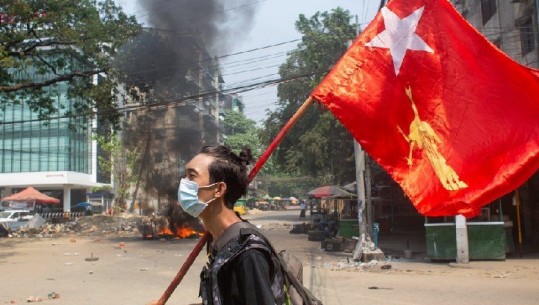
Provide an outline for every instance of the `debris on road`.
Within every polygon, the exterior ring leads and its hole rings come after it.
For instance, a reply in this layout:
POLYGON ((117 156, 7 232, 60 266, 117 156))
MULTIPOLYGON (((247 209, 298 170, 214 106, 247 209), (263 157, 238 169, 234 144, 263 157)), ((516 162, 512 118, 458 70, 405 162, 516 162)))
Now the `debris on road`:
POLYGON ((28 303, 35 302, 41 302, 44 300, 40 297, 35 297, 31 296, 26 299, 26 300, 28 303))
POLYGON ((93 256, 93 252, 92 252, 90 257, 85 258, 85 261, 95 261, 99 260, 99 257, 95 257, 93 256))
POLYGON ((58 299, 60 298, 60 294, 53 292, 52 292, 48 294, 48 299, 58 299))
MULTIPOLYGON (((72 234, 76 234, 80 236, 102 236, 106 234, 129 235, 138 231, 141 223, 149 218, 125 213, 117 215, 99 215, 83 216, 59 223, 46 223, 38 227, 24 228, 14 231, 6 231, 5 234, 0 234, 0 237, 19 238, 37 238, 60 237, 72 234)), ((76 239, 72 238, 69 242, 76 243, 76 239)), ((102 239, 98 237, 94 242, 98 242, 102 239)), ((120 245, 122 248, 124 245, 120 245)))

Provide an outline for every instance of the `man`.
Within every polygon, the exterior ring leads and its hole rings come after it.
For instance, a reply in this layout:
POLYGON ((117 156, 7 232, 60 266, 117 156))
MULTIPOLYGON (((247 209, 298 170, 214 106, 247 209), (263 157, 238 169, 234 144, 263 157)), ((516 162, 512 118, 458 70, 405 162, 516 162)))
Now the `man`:
POLYGON ((209 250, 209 262, 201 274, 200 294, 204 304, 227 305, 257 304, 270 305, 280 305, 284 303, 283 288, 283 279, 278 266, 278 259, 273 256, 269 247, 262 237, 256 234, 244 234, 249 230, 239 230, 240 226, 246 227, 243 221, 233 210, 234 203, 246 193, 247 183, 247 166, 252 160, 251 151, 245 148, 238 156, 225 146, 209 146, 202 149, 186 166, 186 176, 181 180, 178 192, 179 203, 184 211, 201 219, 206 230, 211 233, 213 240, 209 250))
POLYGON ((305 219, 306 209, 306 203, 302 200, 301 199, 300 207, 301 209, 299 219, 305 219))

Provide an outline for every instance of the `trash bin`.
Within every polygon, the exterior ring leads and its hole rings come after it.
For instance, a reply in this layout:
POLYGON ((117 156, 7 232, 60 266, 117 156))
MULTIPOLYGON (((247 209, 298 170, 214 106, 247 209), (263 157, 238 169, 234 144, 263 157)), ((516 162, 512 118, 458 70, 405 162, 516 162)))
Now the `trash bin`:
POLYGON ((380 227, 379 223, 373 223, 373 236, 372 236, 374 244, 378 249, 378 238, 380 227))
POLYGON ((358 220, 356 219, 341 219, 339 222, 339 230, 337 234, 338 236, 346 238, 351 238, 354 236, 359 236, 359 227, 358 220))

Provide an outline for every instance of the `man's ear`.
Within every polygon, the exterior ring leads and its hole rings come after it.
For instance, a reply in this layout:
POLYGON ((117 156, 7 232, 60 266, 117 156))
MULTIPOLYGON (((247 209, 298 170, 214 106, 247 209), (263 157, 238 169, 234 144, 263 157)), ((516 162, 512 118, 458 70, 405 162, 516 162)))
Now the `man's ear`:
POLYGON ((219 182, 219 184, 217 186, 217 190, 215 194, 215 197, 222 197, 226 194, 227 188, 227 186, 225 182, 219 182))

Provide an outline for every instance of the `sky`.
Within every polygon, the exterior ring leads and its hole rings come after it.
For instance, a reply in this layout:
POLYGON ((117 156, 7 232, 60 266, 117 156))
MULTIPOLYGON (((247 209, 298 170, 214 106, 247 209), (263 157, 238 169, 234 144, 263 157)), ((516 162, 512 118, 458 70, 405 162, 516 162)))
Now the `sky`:
MULTIPOLYGON (((227 38, 235 41, 230 41, 224 54, 211 54, 215 56, 225 56, 221 61, 222 72, 225 83, 225 88, 234 88, 278 78, 278 66, 286 61, 286 52, 296 48, 301 36, 296 30, 294 25, 300 14, 310 17, 318 11, 323 12, 339 7, 349 10, 352 15, 357 15, 361 28, 365 28, 377 12, 380 2, 376 0, 254 0, 250 3, 256 6, 255 14, 249 27, 236 39, 234 33, 227 38), (242 52, 242 54, 232 55, 242 52)), ((266 115, 267 109, 274 110, 277 102, 277 86, 273 85, 240 93, 246 106, 243 114, 261 125, 266 115)), ((139 22, 145 23, 144 13, 134 0, 116 0, 117 3, 123 7, 125 12, 140 17, 139 22)), ((234 1, 225 1, 227 9, 234 10, 234 1)))

